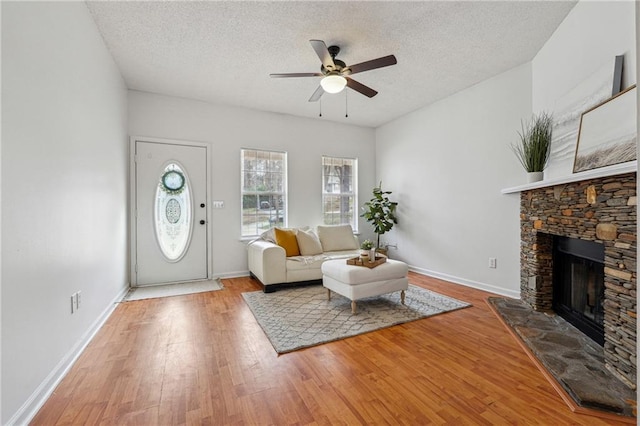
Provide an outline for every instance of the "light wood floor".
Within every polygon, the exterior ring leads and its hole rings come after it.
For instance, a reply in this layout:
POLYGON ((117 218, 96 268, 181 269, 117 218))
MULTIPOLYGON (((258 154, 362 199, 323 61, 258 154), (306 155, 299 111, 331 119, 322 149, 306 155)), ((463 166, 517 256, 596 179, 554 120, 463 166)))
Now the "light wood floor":
POLYGON ((184 424, 306 425, 359 424, 497 424, 592 425, 615 424, 596 418, 572 413, 488 307, 484 299, 491 294, 411 273, 410 282, 471 303, 473 307, 363 335, 279 356, 275 352, 241 296, 242 292, 258 290, 258 285, 248 277, 224 280, 225 289, 214 292, 122 303, 94 339, 33 421, 34 425, 101 424, 175 425, 184 424))

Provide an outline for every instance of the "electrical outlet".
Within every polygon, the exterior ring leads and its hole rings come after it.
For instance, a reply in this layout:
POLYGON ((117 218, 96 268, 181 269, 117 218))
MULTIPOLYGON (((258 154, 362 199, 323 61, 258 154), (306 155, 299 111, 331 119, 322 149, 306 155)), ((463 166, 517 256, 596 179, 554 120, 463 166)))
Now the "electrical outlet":
POLYGON ((213 208, 216 209, 223 209, 224 207, 224 201, 220 200, 214 200, 212 203, 213 208))
POLYGON ((489 268, 497 268, 497 259, 495 258, 489 258, 489 268))
POLYGON ((81 291, 78 291, 76 294, 76 309, 78 310, 80 308, 81 304, 81 291))

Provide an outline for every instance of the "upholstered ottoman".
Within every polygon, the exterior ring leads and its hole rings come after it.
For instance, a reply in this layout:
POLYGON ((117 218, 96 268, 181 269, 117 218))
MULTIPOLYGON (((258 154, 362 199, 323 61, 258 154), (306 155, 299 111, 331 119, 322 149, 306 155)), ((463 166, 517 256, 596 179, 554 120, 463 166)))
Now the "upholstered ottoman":
POLYGON ((372 269, 362 266, 348 265, 345 260, 332 260, 324 262, 321 268, 323 276, 323 286, 328 289, 328 299, 333 291, 351 300, 352 313, 356 314, 356 300, 397 291, 401 291, 401 300, 404 305, 405 290, 409 287, 407 276, 408 266, 400 261, 389 259, 384 263, 372 269))

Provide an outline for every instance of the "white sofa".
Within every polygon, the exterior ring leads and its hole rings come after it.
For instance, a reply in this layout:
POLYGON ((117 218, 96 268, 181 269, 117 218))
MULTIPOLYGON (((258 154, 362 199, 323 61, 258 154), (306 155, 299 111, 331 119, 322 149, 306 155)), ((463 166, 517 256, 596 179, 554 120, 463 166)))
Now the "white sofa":
POLYGON ((258 239, 248 244, 248 263, 251 276, 260 282, 265 293, 272 292, 279 288, 296 285, 316 283, 320 284, 322 280, 321 266, 326 260, 345 259, 359 256, 359 242, 350 225, 336 225, 334 226, 318 226, 316 230, 312 230, 307 227, 303 228, 294 228, 300 254, 296 256, 286 256, 285 248, 278 244, 274 235, 274 228, 266 232, 258 239))

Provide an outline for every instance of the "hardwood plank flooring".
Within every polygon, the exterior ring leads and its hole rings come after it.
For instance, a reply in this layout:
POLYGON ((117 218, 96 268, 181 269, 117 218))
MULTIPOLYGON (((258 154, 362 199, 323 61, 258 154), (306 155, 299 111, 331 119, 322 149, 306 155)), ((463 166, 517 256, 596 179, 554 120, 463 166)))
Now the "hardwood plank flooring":
POLYGON ((80 424, 127 425, 235 424, 239 425, 430 424, 480 424, 606 425, 620 422, 573 413, 491 311, 485 301, 489 293, 410 273, 411 283, 472 303, 473 307, 278 356, 242 298, 241 292, 260 290, 258 284, 250 278, 226 279, 222 291, 121 303, 33 420, 32 425, 59 425, 80 424))

